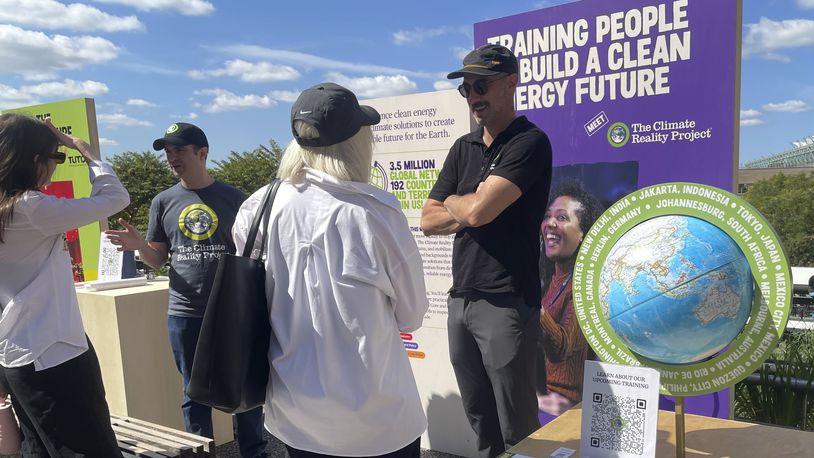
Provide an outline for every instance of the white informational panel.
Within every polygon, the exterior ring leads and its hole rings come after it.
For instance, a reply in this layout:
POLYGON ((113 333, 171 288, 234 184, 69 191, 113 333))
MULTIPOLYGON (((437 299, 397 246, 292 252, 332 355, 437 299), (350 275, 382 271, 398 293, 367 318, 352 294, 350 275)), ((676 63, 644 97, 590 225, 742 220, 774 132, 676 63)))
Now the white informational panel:
POLYGON ((655 369, 638 366, 627 366, 586 360, 584 374, 580 456, 587 458, 654 458, 657 432, 660 372, 655 369))
POLYGON ((122 279, 122 274, 124 257, 122 252, 118 250, 117 246, 113 245, 103 232, 100 236, 98 267, 98 281, 105 281, 118 280, 122 279))
POLYGON ((402 335, 429 421, 429 429, 422 438, 422 447, 464 456, 476 456, 476 440, 466 418, 449 358, 446 324, 447 316, 446 297, 452 283, 451 267, 453 236, 424 237, 420 228, 421 209, 438 176, 450 148, 457 138, 470 132, 473 126, 467 104, 455 89, 435 92, 367 100, 360 103, 377 108, 382 117, 380 124, 373 126, 375 139, 374 160, 370 183, 394 194, 399 200, 422 256, 430 309, 425 317, 423 327, 415 333, 402 335))

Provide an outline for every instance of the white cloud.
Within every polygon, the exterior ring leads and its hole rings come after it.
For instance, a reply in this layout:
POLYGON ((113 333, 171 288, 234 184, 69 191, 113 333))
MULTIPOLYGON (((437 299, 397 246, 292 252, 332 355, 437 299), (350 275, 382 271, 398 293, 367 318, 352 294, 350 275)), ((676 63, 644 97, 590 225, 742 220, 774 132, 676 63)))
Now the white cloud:
POLYGON ((360 98, 372 98, 388 96, 402 95, 415 92, 418 86, 406 76, 402 75, 396 75, 392 76, 384 75, 380 75, 372 77, 366 77, 352 78, 336 72, 331 72, 326 75, 327 79, 345 87, 351 90, 360 98))
POLYGON ((757 118, 753 119, 741 119, 740 122, 740 126, 745 127, 760 125, 764 124, 764 120, 757 118))
POLYGON ((128 99, 126 103, 126 105, 130 106, 147 107, 156 107, 156 105, 155 104, 143 99, 135 98, 133 99, 128 99))
POLYGON ((301 92, 299 91, 286 91, 274 90, 269 93, 270 96, 276 100, 284 102, 292 103, 296 101, 299 96, 301 92))
POLYGON ((37 100, 32 95, 10 86, 0 84, 0 110, 5 109, 14 108, 36 104, 37 100))
POLYGON ((102 137, 99 137, 98 141, 99 141, 100 146, 118 146, 119 144, 117 141, 110 139, 102 137))
POLYGON ((97 119, 98 123, 115 127, 116 126, 152 126, 152 122, 140 120, 131 117, 123 113, 114 113, 112 114, 97 114, 97 119))
POLYGON ((92 97, 102 95, 108 93, 109 89, 107 85, 103 83, 89 80, 83 81, 75 81, 70 79, 66 79, 61 82, 56 81, 27 86, 23 86, 21 90, 31 95, 47 98, 59 97, 63 98, 74 97, 92 97))
POLYGON ((70 37, 62 35, 49 36, 41 32, 25 30, 15 26, 0 24, 0 73, 13 73, 20 74, 29 79, 39 80, 53 78, 59 70, 80 68, 86 65, 109 61, 117 57, 119 50, 113 43, 103 38, 90 36, 80 36, 70 37))
POLYGON ((208 1, 202 0, 93 0, 98 3, 119 4, 130 6, 140 11, 167 10, 175 11, 184 15, 205 15, 211 13, 215 10, 213 4, 208 1))
POLYGON ((436 91, 452 89, 454 89, 457 87, 455 84, 448 80, 439 80, 434 83, 433 86, 436 91))
POLYGON ((272 49, 251 45, 239 44, 221 47, 217 47, 213 49, 235 55, 253 59, 261 59, 292 64, 306 69, 322 69, 336 72, 340 71, 364 74, 405 75, 409 77, 416 77, 429 79, 434 78, 434 74, 426 72, 420 72, 391 67, 368 64, 339 61, 299 52, 272 49))
POLYGON ((789 100, 784 102, 778 103, 769 103, 762 106, 763 109, 767 111, 780 112, 803 112, 811 110, 811 106, 801 100, 789 100))
POLYGON ((459 27, 445 26, 434 28, 416 28, 412 30, 401 30, 397 31, 392 34, 392 40, 394 44, 399 45, 417 44, 429 39, 449 34, 461 34, 470 36, 469 27, 459 27))
POLYGON ((130 31, 144 30, 144 26, 135 15, 123 17, 111 15, 91 6, 79 3, 75 3, 67 5, 53 0, 0 0, 0 21, 14 23, 21 25, 50 29, 65 29, 85 32, 99 30, 107 32, 130 31))
POLYGON ((760 111, 752 109, 745 110, 740 110, 740 126, 746 127, 764 124, 764 121, 760 117, 763 115, 760 111))
POLYGON ((810 46, 814 45, 814 20, 804 19, 795 19, 775 21, 762 17, 758 23, 745 25, 746 31, 743 41, 743 55, 747 57, 755 54, 766 59, 787 62, 791 61, 789 57, 778 53, 779 50, 810 46))
POLYGON ((805 9, 814 9, 814 0, 797 0, 797 3, 800 8, 805 9))
POLYGON ((199 91, 195 91, 195 95, 213 96, 211 103, 201 105, 206 112, 214 113, 228 111, 234 111, 255 108, 268 108, 273 106, 277 103, 270 95, 258 95, 254 94, 238 95, 224 89, 215 88, 217 89, 207 89, 199 91))
POLYGON ((251 83, 259 83, 296 80, 300 77, 300 73, 292 67, 285 65, 277 65, 267 62, 249 62, 239 59, 226 61, 224 67, 219 69, 209 70, 194 70, 189 72, 190 76, 196 79, 204 79, 210 77, 216 77, 227 76, 238 77, 241 81, 251 83))
POLYGON ((178 120, 194 120, 198 118, 199 116, 198 114, 194 112, 190 112, 189 114, 183 115, 172 114, 168 116, 174 122, 178 120))
POLYGON ((60 82, 56 81, 47 82, 34 85, 27 85, 17 88, 0 84, 0 109, 12 108, 42 103, 42 99, 82 97, 93 97, 105 94, 110 90, 104 83, 89 80, 83 81, 75 81, 68 78, 60 82))

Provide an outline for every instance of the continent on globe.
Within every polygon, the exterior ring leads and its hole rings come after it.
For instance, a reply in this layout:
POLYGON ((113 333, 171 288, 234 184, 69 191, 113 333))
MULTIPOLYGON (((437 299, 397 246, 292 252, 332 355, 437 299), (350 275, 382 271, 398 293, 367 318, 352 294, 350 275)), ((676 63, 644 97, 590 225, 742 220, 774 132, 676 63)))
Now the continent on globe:
POLYGON ((700 361, 718 353, 736 338, 747 322, 753 301, 753 279, 748 261, 736 243, 721 229, 701 219, 679 215, 669 215, 650 219, 629 230, 612 247, 600 272, 599 287, 600 299, 605 318, 624 343, 634 352, 649 359, 670 364, 685 364, 700 361))

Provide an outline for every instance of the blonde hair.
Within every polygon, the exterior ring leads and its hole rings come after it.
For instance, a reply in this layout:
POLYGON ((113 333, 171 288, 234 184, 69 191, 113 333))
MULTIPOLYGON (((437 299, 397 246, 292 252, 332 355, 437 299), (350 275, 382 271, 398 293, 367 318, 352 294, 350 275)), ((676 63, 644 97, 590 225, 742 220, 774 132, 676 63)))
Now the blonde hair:
MULTIPOLYGON (((370 174, 372 157, 373 141, 372 129, 368 126, 362 126, 356 134, 347 140, 333 145, 322 147, 303 147, 293 139, 286 147, 278 169, 278 178, 298 182, 302 180, 302 176, 306 167, 323 172, 344 181, 368 182, 370 174)), ((294 129, 301 138, 311 139, 319 137, 319 132, 314 126, 301 120, 294 120, 294 129)))

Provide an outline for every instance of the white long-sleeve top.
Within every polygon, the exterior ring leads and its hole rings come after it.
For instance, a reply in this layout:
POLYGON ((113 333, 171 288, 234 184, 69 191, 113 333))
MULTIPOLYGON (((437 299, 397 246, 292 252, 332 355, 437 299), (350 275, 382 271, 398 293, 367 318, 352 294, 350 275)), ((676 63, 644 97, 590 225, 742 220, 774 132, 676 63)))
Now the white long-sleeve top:
MULTIPOLYGON (((427 425, 414 378, 399 332, 418 329, 428 308, 421 257, 396 197, 365 183, 341 181, 323 173, 308 169, 303 183, 282 182, 274 202, 266 242, 267 295, 272 333, 269 354, 271 369, 265 411, 266 428, 289 446, 314 453, 354 456, 385 454, 405 447, 421 435, 427 425)), ((264 186, 243 203, 232 230, 238 254, 243 249, 253 217, 266 190, 264 186)))
POLYGON ((0 365, 7 367, 18 367, 33 363, 37 371, 55 366, 82 354, 88 347, 76 297, 72 273, 71 260, 64 241, 65 231, 104 219, 129 205, 129 196, 109 164, 99 161, 91 161, 88 167, 93 190, 88 198, 68 199, 47 195, 37 191, 27 191, 15 205, 12 219, 5 229, 0 247, 0 305, 2 312, 0 319, 0 365))

